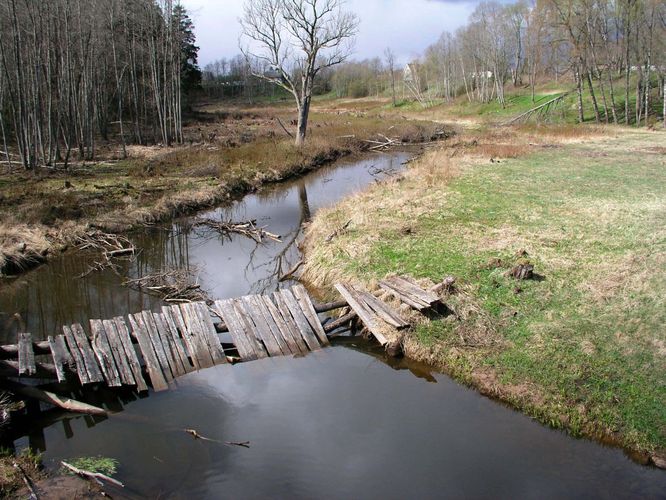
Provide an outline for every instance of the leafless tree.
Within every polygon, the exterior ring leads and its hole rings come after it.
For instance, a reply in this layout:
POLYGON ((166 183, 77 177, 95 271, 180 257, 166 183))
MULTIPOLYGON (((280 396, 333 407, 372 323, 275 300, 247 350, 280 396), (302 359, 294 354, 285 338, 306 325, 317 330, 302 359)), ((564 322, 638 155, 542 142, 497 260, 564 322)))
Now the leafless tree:
POLYGON ((248 56, 252 56, 265 63, 265 71, 255 74, 283 88, 294 96, 298 112, 296 144, 300 146, 304 143, 307 134, 308 120, 315 78, 323 70, 344 62, 351 54, 354 38, 358 28, 358 19, 353 13, 343 10, 345 0, 248 0, 244 7, 244 15, 241 21, 243 29, 243 42, 248 44, 241 48, 248 56))
POLYGON ((386 48, 384 52, 384 56, 391 83, 392 101, 393 107, 396 107, 396 101, 395 78, 395 54, 391 48, 386 48))

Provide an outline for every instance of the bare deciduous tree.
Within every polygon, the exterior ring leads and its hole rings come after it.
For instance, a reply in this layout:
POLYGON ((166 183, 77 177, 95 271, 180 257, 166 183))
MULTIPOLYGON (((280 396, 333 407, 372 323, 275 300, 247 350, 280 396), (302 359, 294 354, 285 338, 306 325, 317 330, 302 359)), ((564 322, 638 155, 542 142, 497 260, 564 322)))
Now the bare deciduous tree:
POLYGON ((243 50, 247 57, 251 55, 266 64, 265 71, 255 74, 289 91, 294 97, 298 111, 296 145, 302 145, 306 138, 309 114, 315 78, 322 70, 342 63, 350 56, 359 21, 354 14, 343 10, 345 0, 249 0, 245 3, 242 24, 244 41, 249 42, 243 50))
POLYGON ((396 102, 395 79, 395 55, 391 48, 385 48, 384 55, 385 59, 390 78, 391 85, 392 99, 392 103, 393 107, 396 107, 396 102))

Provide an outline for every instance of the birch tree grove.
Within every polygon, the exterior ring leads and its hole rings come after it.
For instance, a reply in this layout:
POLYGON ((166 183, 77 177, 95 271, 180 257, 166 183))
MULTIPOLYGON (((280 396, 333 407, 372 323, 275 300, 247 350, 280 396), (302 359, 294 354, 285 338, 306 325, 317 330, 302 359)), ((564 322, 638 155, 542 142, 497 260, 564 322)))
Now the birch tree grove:
POLYGON ((468 23, 453 34, 444 33, 440 39, 426 50, 422 62, 428 70, 429 80, 426 84, 430 92, 448 101, 459 95, 466 95, 468 100, 486 103, 495 100, 502 106, 506 105, 504 90, 508 84, 518 88, 525 82, 530 86, 532 101, 536 103, 535 88, 538 82, 555 82, 565 91, 573 91, 576 96, 577 117, 580 122, 591 119, 598 122, 648 125, 650 118, 666 120, 666 2, 662 0, 519 0, 513 3, 481 2, 471 15, 468 23))
POLYGON ((170 0, 0 0, 0 130, 4 160, 10 169, 18 164, 27 170, 42 165, 68 164, 72 159, 92 160, 101 143, 118 142, 123 156, 127 143, 161 142, 166 145, 182 141, 181 71, 183 64, 180 16, 185 15, 183 9, 170 0))

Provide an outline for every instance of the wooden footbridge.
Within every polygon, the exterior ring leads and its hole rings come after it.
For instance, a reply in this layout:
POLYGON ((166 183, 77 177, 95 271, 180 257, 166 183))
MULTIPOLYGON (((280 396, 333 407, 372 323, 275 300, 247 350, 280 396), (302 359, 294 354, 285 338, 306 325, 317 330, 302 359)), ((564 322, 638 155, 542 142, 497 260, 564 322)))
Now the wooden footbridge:
MULTIPOLYGON (((62 332, 43 342, 34 342, 30 333, 20 333, 17 345, 0 346, 0 358, 0 373, 3 377, 22 377, 57 378, 58 382, 77 381, 82 385, 104 384, 110 387, 134 386, 140 392, 148 390, 149 384, 156 391, 166 390, 174 379, 190 372, 225 363, 288 355, 302 355, 329 345, 327 334, 358 318, 381 344, 388 344, 391 332, 410 326, 399 313, 374 294, 348 284, 337 284, 336 288, 344 300, 323 305, 314 304, 303 285, 277 291, 270 296, 252 295, 207 303, 197 302, 166 306, 159 311, 146 311, 106 320, 90 320, 88 332, 81 324, 63 325, 62 332), (348 306, 349 312, 331 323, 322 324, 318 313, 348 306), (218 334, 228 332, 233 343, 223 343, 218 334), (38 356, 50 357, 52 362, 35 362, 38 356)), ((419 311, 432 307, 440 299, 435 292, 424 290, 405 277, 390 277, 380 283, 380 290, 419 311)))

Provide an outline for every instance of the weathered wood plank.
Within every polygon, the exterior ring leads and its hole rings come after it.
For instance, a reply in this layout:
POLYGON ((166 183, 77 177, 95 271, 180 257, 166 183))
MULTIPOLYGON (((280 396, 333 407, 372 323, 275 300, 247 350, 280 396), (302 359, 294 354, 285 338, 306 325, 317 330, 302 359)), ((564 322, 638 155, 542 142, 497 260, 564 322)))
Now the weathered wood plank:
POLYGON ((183 344, 185 342, 181 340, 177 327, 171 314, 169 309, 165 307, 162 308, 162 316, 169 333, 172 339, 172 345, 176 352, 175 356, 177 356, 185 373, 189 373, 194 369, 187 355, 186 349, 183 344))
POLYGON ((422 301, 431 305, 431 306, 440 300, 439 296, 435 293, 431 291, 423 289, 414 279, 408 276, 395 276, 390 278, 392 282, 396 283, 403 287, 416 297, 417 297, 422 301))
POLYGON ((253 346, 249 342, 246 336, 245 328, 237 316, 232 300, 225 300, 221 301, 217 300, 214 306, 217 313, 223 319, 229 330, 229 332, 241 358, 244 361, 258 359, 253 346))
POLYGON ((304 354, 309 352, 307 346, 299 334, 295 325, 289 316, 289 322, 285 319, 269 296, 264 296, 263 299, 266 307, 278 328, 278 331, 290 349, 293 354, 304 354))
POLYGON ((115 364, 120 376, 120 380, 123 385, 137 385, 135 380, 121 340, 115 324, 113 320, 103 320, 102 322, 111 350, 115 364))
MULTIPOLYGON (((292 317, 301 335, 311 351, 322 349, 319 342, 301 308, 298 302, 291 291, 288 289, 284 289, 278 292, 292 317)), ((281 308, 282 315, 285 315, 286 311, 281 308)))
POLYGON ((192 304, 193 308, 197 313, 202 325, 202 337, 208 348, 214 363, 216 364, 227 363, 226 356, 223 350, 213 323, 208 307, 205 302, 197 302, 192 304))
POLYGON ((352 287, 342 284, 336 284, 335 287, 348 304, 354 311, 368 329, 382 345, 386 344, 388 340, 385 336, 379 319, 376 315, 359 297, 352 287))
POLYGON ((123 347, 124 352, 132 373, 138 392, 148 391, 148 387, 143 376, 140 363, 136 351, 132 342, 129 330, 123 317, 117 317, 113 319, 119 339, 123 347))
POLYGON ((154 390, 159 392, 160 391, 168 389, 168 384, 164 375, 146 328, 144 324, 143 315, 140 313, 128 316, 133 333, 139 344, 139 347, 146 365, 147 370, 154 390))
POLYGON ((172 337, 163 315, 159 313, 152 313, 159 337, 164 348, 172 374, 176 377, 184 375, 185 371, 177 351, 172 337))
POLYGON ((165 317, 170 317, 181 334, 183 341, 183 345, 192 365, 197 370, 202 368, 196 355, 196 347, 190 334, 186 326, 180 307, 176 305, 174 306, 163 306, 162 310, 165 317))
POLYGON ((29 333, 18 333, 18 344, 19 348, 18 355, 19 366, 18 373, 20 375, 34 375, 36 372, 35 359, 32 342, 32 335, 29 333))
POLYGON ((55 337, 49 336, 48 341, 55 367, 57 376, 59 382, 65 382, 67 378, 66 375, 66 369, 71 366, 73 360, 66 346, 64 337, 62 334, 55 337))
POLYGON ((308 353, 310 350, 289 310, 288 306, 280 292, 279 291, 272 294, 272 298, 274 302, 274 308, 287 327, 287 330, 281 330, 283 334, 290 335, 302 354, 308 353))
POLYGON ((171 382, 174 377, 163 345, 159 336, 152 312, 148 311, 143 311, 142 314, 145 327, 152 344, 153 348, 161 367, 162 371, 167 382, 171 382))
POLYGON ((112 354, 111 347, 101 320, 90 320, 90 326, 92 334, 92 347, 104 375, 106 382, 109 387, 118 387, 122 386, 119 374, 112 354))
POLYGON ((69 350, 74 360, 77 374, 82 385, 90 383, 90 381, 83 357, 74 336, 73 332, 69 326, 63 326, 63 330, 64 336, 69 347, 69 350))
POLYGON ((90 383, 102 382, 104 381, 104 377, 100 368, 97 362, 96 357, 90 345, 90 342, 83 328, 80 324, 72 324, 71 329, 82 356, 90 383))
POLYGON ((320 342, 324 346, 329 345, 329 341, 318 317, 309 295, 303 285, 297 284, 291 289, 298 302, 305 316, 320 342))
POLYGON ((261 314, 272 335, 279 347, 282 355, 288 355, 299 352, 296 347, 293 351, 286 339, 280 331, 280 328, 277 324, 267 305, 267 299, 269 303, 271 301, 268 298, 260 295, 254 296, 254 298, 256 307, 261 314))
POLYGON ((379 286, 395 297, 402 302, 417 310, 421 311, 429 307, 429 305, 410 295, 396 287, 393 283, 388 282, 384 281, 380 281, 379 286))
POLYGON ((241 324, 246 335, 246 338, 248 343, 254 351, 257 358, 261 359, 270 356, 258 336, 255 334, 251 319, 248 318, 248 314, 243 306, 242 302, 238 299, 233 299, 232 302, 233 306, 236 311, 238 319, 241 324))
POLYGON ((190 303, 179 304, 183 318, 185 327, 190 339, 192 345, 194 349, 194 354, 198 360, 199 364, 203 369, 214 365, 213 358, 203 337, 203 327, 197 313, 190 303))
POLYGON ((253 328, 256 337, 262 341, 270 356, 281 356, 282 352, 279 345, 273 335, 264 317, 263 313, 259 308, 254 297, 250 296, 245 296, 240 299, 248 315, 248 322, 251 328, 253 328))
POLYGON ((365 303, 368 306, 383 320, 396 328, 400 329, 408 327, 410 325, 403 320, 397 312, 392 310, 388 305, 367 291, 356 289, 353 289, 358 293, 360 297, 365 303))

